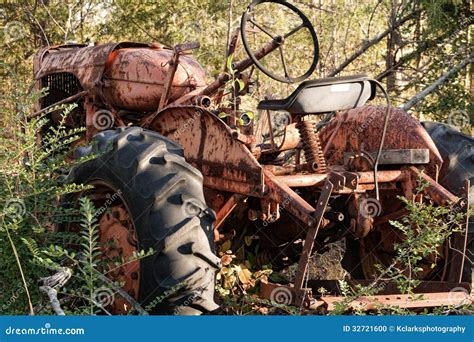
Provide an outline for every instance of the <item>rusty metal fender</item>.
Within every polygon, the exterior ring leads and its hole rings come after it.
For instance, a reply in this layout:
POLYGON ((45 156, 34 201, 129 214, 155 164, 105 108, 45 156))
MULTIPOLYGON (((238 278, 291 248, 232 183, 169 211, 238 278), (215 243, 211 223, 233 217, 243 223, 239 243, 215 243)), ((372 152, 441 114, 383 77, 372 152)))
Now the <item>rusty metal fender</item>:
MULTIPOLYGON (((325 156, 329 165, 342 165, 344 152, 373 152, 378 150, 381 138, 386 107, 378 106, 366 106, 337 113, 334 119, 320 131, 320 135, 325 151, 325 156)), ((385 150, 392 149, 429 149, 430 163, 425 165, 426 173, 435 179, 437 171, 441 168, 442 160, 438 150, 430 136, 417 120, 404 111, 398 108, 392 108, 383 147, 385 150)), ((372 169, 366 165, 360 165, 357 170, 368 171, 372 169)))
POLYGON ((238 193, 262 198, 264 187, 264 174, 261 166, 245 145, 233 137, 233 132, 224 122, 211 112, 201 107, 195 106, 172 106, 164 109, 156 115, 147 127, 165 136, 178 143, 183 147, 186 160, 201 171, 204 176, 204 185, 209 188, 238 193))

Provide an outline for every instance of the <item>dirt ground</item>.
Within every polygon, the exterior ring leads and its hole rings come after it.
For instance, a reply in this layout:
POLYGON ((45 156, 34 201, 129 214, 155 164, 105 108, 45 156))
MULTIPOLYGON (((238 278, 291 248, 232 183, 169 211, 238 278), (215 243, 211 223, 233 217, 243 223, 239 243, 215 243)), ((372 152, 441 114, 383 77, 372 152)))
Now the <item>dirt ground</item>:
MULTIPOLYGON (((344 241, 339 241, 329 245, 329 250, 322 254, 314 254, 310 260, 308 270, 310 279, 318 280, 319 279, 344 279, 348 277, 348 273, 342 268, 341 263, 344 252, 344 241)), ((298 265, 294 264, 282 272, 290 281, 293 281, 297 270, 298 265)))

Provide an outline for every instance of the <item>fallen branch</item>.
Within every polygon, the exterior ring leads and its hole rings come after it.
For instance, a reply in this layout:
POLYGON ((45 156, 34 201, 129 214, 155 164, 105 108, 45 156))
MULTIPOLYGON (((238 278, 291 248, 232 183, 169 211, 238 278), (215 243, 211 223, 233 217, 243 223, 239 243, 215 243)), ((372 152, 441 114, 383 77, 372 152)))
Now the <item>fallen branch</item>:
POLYGON ((43 285, 39 287, 41 292, 48 296, 50 303, 51 307, 57 315, 64 316, 65 314, 60 305, 57 295, 58 294, 57 290, 65 285, 72 275, 72 271, 68 268, 63 268, 53 275, 48 277, 40 278, 40 281, 43 285))
POLYGON ((403 105, 399 107, 406 111, 407 111, 435 90, 440 86, 445 83, 448 79, 452 77, 469 64, 474 62, 474 52, 470 56, 463 60, 457 65, 449 70, 430 85, 417 94, 407 102, 403 105))
POLYGON ((57 290, 51 287, 47 286, 40 286, 39 288, 42 293, 46 294, 49 298, 50 304, 55 313, 60 316, 64 316, 65 314, 60 305, 60 303, 57 297, 57 290))

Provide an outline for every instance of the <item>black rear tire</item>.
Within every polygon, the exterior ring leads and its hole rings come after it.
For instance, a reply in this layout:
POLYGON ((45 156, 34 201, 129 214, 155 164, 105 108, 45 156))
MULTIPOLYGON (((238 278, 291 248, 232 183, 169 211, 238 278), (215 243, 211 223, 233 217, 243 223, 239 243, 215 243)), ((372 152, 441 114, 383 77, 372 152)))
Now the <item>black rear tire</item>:
POLYGON ((151 248, 156 252, 140 261, 140 288, 138 299, 143 306, 152 305, 152 314, 174 314, 193 315, 206 314, 218 309, 218 305, 214 301, 214 291, 215 273, 220 266, 220 261, 214 253, 213 230, 215 214, 206 204, 204 199, 201 173, 186 162, 183 156, 183 150, 179 145, 157 133, 136 127, 104 131, 94 137, 92 146, 79 148, 76 152, 77 156, 97 154, 96 158, 74 167, 69 176, 72 182, 85 184, 99 182, 106 184, 112 189, 119 191, 132 218, 138 240, 138 249, 147 251, 151 248))
MULTIPOLYGON (((423 122, 422 124, 430 135, 438 149, 443 159, 443 166, 440 172, 439 179, 439 183, 455 195, 461 196, 465 193, 464 184, 464 179, 470 179, 470 185, 469 194, 470 200, 469 207, 474 205, 474 138, 464 134, 452 126, 440 123, 432 122, 423 122)), ((472 284, 472 277, 474 270, 474 218, 472 215, 469 222, 465 264, 463 271, 463 276, 462 281, 472 284)))

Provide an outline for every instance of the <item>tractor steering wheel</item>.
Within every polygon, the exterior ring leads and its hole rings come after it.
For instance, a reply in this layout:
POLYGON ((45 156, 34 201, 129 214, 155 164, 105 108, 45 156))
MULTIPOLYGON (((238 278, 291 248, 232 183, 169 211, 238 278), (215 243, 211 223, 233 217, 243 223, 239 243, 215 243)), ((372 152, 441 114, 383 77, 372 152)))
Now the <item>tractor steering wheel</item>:
POLYGON ((319 53, 319 46, 317 36, 314 27, 306 16, 298 8, 284 0, 254 0, 247 8, 245 12, 243 13, 240 26, 242 41, 245 49, 250 58, 259 69, 268 76, 278 81, 286 83, 297 83, 303 81, 311 75, 315 69, 318 61, 319 53), (283 51, 283 45, 286 39, 304 28, 308 29, 311 35, 314 52, 313 59, 310 67, 303 75, 293 78, 289 76, 283 51), (265 2, 272 3, 276 3, 286 7, 297 14, 302 21, 302 23, 283 35, 274 35, 265 28, 253 20, 251 15, 255 6, 265 2), (255 56, 248 43, 248 39, 246 29, 248 22, 273 39, 277 43, 283 68, 284 76, 275 74, 262 65, 255 56))

